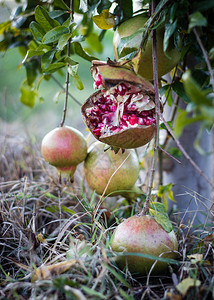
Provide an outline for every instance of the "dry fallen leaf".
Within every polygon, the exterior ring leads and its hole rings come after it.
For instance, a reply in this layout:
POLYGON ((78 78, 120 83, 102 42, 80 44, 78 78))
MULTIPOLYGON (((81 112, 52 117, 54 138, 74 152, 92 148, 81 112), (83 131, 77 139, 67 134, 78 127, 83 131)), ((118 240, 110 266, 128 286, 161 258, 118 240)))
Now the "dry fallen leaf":
POLYGON ((78 262, 74 259, 70 259, 72 260, 69 260, 58 263, 51 265, 43 265, 35 270, 35 271, 32 277, 32 281, 50 279, 54 276, 57 275, 59 275, 65 272, 71 268, 71 267, 77 263, 78 262))
POLYGON ((201 285, 201 281, 197 279, 194 279, 190 277, 189 277, 185 279, 180 282, 176 287, 179 292, 184 296, 185 296, 189 288, 194 287, 199 287, 201 285))

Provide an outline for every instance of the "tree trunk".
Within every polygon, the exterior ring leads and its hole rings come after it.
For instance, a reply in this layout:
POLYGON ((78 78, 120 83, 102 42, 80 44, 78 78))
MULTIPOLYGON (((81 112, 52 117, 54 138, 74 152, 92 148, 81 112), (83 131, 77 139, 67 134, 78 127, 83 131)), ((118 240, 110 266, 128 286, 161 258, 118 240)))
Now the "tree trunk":
MULTIPOLYGON (((182 223, 187 224, 192 221, 195 224, 205 224, 210 223, 211 211, 214 207, 212 205, 212 189, 210 185, 195 169, 185 157, 180 158, 181 164, 178 163, 170 157, 164 159, 163 167, 164 171, 163 176, 163 184, 172 183, 174 184, 173 191, 178 211, 178 217, 182 223)), ((199 130, 200 124, 195 122, 194 124, 187 126, 184 130, 179 140, 181 144, 192 159, 200 168, 209 179, 213 182, 213 155, 209 154, 207 155, 201 155, 195 150, 193 145, 199 130)), ((201 140, 201 145, 205 152, 210 154, 212 150, 212 134, 204 130, 201 140)), ((172 209, 173 202, 169 200, 169 209, 172 209)), ((170 146, 175 146, 174 142, 170 142, 170 146)))

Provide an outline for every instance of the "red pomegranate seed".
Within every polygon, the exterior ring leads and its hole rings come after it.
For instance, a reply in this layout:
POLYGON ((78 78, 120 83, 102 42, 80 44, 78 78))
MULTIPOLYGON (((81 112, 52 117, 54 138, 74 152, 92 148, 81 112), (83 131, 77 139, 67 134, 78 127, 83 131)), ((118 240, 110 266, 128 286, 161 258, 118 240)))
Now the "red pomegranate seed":
POLYGON ((94 134, 98 136, 100 135, 101 129, 102 128, 95 128, 93 131, 94 134))
POLYGON ((128 119, 128 120, 130 124, 130 125, 134 125, 138 123, 138 119, 136 115, 132 114, 128 119))

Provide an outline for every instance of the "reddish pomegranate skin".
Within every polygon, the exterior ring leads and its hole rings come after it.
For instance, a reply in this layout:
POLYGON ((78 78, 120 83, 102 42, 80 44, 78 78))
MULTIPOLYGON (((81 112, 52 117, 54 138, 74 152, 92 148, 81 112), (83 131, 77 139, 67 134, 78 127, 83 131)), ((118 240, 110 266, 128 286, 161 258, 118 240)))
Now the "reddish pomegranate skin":
POLYGON ((56 128, 51 131, 43 138, 41 147, 41 151, 44 158, 48 163, 56 167, 58 171, 66 173, 66 172, 70 172, 74 173, 76 166, 84 160, 87 154, 87 144, 85 139, 81 132, 74 128, 66 126, 67 127, 62 127, 56 128))
POLYGON ((95 138, 102 142, 115 147, 126 149, 141 147, 151 141, 155 133, 156 129, 155 107, 154 90, 150 82, 139 76, 133 72, 123 67, 113 66, 103 62, 94 61, 91 69, 92 75, 95 79, 94 86, 96 88, 101 89, 90 96, 83 105, 81 109, 83 119, 95 138))
MULTIPOLYGON (((177 253, 173 252, 178 250, 177 240, 174 231, 168 233, 163 229, 161 225, 156 222, 151 216, 147 215, 145 216, 133 216, 127 219, 120 224, 116 229, 114 233, 113 240, 111 246, 113 251, 123 253, 123 252, 147 254, 156 256, 158 257, 175 258, 177 253)), ((118 256, 117 261, 118 266, 122 269, 127 265, 130 272, 134 274, 147 275, 155 261, 150 259, 137 256, 118 256)), ((158 261, 155 265, 153 271, 152 269, 152 274, 159 274, 167 269, 168 263, 158 261)))
POLYGON ((90 147, 88 151, 88 155, 84 163, 84 168, 85 178, 87 182, 91 189, 96 191, 98 194, 102 195, 106 187, 111 176, 112 178, 105 192, 105 196, 112 192, 111 196, 115 195, 117 191, 120 195, 120 191, 128 190, 132 190, 133 187, 138 178, 139 174, 139 162, 136 154, 134 150, 126 150, 123 154, 121 150, 116 154, 111 150, 104 151, 105 144, 98 142, 94 142, 90 147), (113 176, 112 175, 115 171, 115 173, 113 176))

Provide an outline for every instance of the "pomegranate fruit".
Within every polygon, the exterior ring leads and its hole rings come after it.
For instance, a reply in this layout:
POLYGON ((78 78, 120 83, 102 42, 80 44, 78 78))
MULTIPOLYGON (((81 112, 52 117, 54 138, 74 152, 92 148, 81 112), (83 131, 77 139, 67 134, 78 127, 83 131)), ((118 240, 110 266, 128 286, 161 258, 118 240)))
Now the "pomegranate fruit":
POLYGON ((94 87, 101 89, 90 96, 86 101, 81 108, 83 119, 95 138, 102 142, 112 146, 125 149, 136 148, 145 145, 153 138, 156 128, 154 93, 154 90, 152 84, 140 76, 137 75, 133 72, 123 67, 114 66, 112 61, 111 64, 104 62, 94 61, 90 71, 95 80, 94 87))
POLYGON ((64 127, 59 127, 54 129, 47 134, 45 136, 42 141, 41 147, 41 151, 44 159, 51 165, 55 166, 57 169, 59 174, 64 175, 68 178, 68 177, 72 178, 78 164, 82 162, 86 158, 87 152, 87 144, 85 139, 81 132, 76 129, 71 127, 66 126, 64 127))
POLYGON ((100 142, 95 142, 89 147, 88 154, 85 160, 84 164, 84 168, 85 178, 88 184, 91 189, 96 191, 96 193, 102 195, 105 190, 105 195, 112 194, 109 196, 114 196, 117 194, 123 194, 124 191, 132 190, 138 178, 139 174, 139 162, 136 154, 133 149, 127 150, 124 152, 120 149, 116 155, 111 149, 104 151, 106 145, 100 142), (119 168, 120 164, 122 166, 119 168))
MULTIPOLYGON (((148 19, 147 15, 141 14, 131 18, 119 25, 115 31, 113 39, 113 46, 115 58, 117 60, 124 57, 130 53, 130 52, 137 51, 140 45, 142 38, 142 32, 139 32, 134 38, 130 39, 126 46, 123 49, 121 53, 119 53, 120 46, 123 42, 122 38, 126 38, 137 32, 138 30, 142 29, 148 19)), ((157 46, 157 56, 158 74, 159 78, 170 71, 176 66, 180 59, 181 55, 175 46, 172 38, 170 38, 168 47, 165 55, 163 48, 164 28, 160 28, 156 30, 157 46)), ((153 80, 153 74, 152 51, 152 33, 150 33, 144 49, 142 49, 142 56, 140 62, 138 73, 145 78, 149 80, 153 80)))
POLYGON ((148 274, 148 273, 154 263, 154 268, 152 270, 152 274, 157 274, 167 269, 168 264, 165 262, 157 261, 155 264, 155 260, 144 257, 133 255, 126 255, 126 253, 132 253, 147 254, 152 255, 157 257, 168 258, 176 258, 176 251, 178 250, 177 239, 175 235, 174 231, 166 232, 160 224, 156 222, 154 218, 148 215, 144 216, 133 216, 127 219, 120 224, 116 229, 114 233, 112 242, 111 246, 113 251, 117 252, 124 255, 118 256, 116 261, 118 266, 123 269, 127 266, 130 272, 132 273, 144 275, 148 274))

